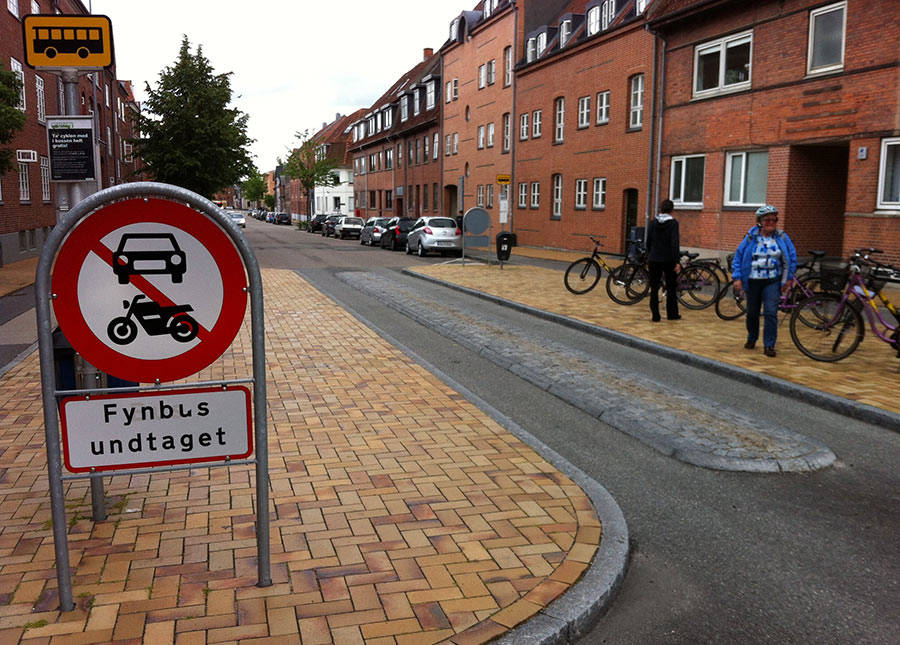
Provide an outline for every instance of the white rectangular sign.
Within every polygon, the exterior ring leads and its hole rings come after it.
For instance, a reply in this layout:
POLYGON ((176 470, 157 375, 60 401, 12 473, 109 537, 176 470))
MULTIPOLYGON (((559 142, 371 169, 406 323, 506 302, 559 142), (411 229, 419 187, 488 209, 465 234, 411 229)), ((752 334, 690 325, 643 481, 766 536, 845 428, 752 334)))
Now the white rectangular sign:
POLYGON ((225 390, 215 387, 165 391, 70 397, 61 403, 61 421, 65 466, 70 472, 100 471, 247 458, 252 452, 250 391, 245 387, 233 386, 225 390))

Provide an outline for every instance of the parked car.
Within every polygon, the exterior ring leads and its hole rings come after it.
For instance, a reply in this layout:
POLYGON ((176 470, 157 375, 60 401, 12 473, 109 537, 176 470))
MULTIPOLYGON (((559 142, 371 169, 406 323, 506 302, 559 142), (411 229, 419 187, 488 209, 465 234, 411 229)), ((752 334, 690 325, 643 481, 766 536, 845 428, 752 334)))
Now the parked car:
POLYGON ((368 244, 372 246, 380 243, 382 235, 390 218, 370 217, 365 223, 360 236, 360 244, 368 244))
POLYGON ((448 253, 461 254, 462 250, 461 241, 461 231, 458 226, 456 220, 446 217, 421 217, 415 223, 407 235, 406 246, 406 253, 410 254, 415 251, 421 258, 431 251, 436 251, 444 255, 448 253))
POLYGON ((335 234, 335 227, 339 219, 343 217, 341 214, 337 214, 333 215, 329 215, 325 220, 323 224, 322 235, 326 237, 330 236, 335 234))
POLYGON ((268 223, 274 223, 275 213, 273 212, 267 212, 265 217, 265 221, 268 223))
POLYGON ((240 212, 236 211, 229 211, 228 213, 232 221, 237 225, 242 228, 246 228, 246 219, 244 214, 240 212))
POLYGON ((354 237, 359 238, 364 224, 364 220, 358 217, 348 216, 339 219, 335 226, 335 237, 342 239, 349 237, 354 237))
POLYGON ((287 213, 283 212, 275 213, 274 224, 284 224, 291 225, 291 215, 287 213))
POLYGON ((404 248, 408 233, 412 228, 416 221, 414 218, 405 218, 395 217, 389 220, 382 235, 380 243, 382 248, 388 248, 393 251, 399 250, 404 248))
POLYGON ((327 214, 319 214, 314 216, 309 222, 307 228, 307 232, 313 233, 322 231, 324 222, 328 216, 327 214))

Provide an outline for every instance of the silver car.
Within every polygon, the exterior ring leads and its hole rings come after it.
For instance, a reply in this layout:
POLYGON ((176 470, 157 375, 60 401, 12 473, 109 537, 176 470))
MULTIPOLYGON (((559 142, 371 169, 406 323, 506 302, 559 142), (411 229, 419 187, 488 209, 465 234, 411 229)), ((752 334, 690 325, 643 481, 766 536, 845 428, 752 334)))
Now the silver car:
POLYGON ((362 230, 360 237, 360 244, 368 244, 372 246, 380 243, 383 234, 386 230, 390 218, 374 217, 370 217, 366 222, 362 230))
POLYGON ((339 237, 341 239, 348 237, 355 237, 359 238, 364 224, 364 219, 357 217, 343 217, 337 221, 334 231, 335 237, 339 237))
POLYGON ((445 217, 432 217, 420 217, 408 234, 406 244, 406 253, 410 254, 415 251, 420 257, 424 257, 429 251, 439 252, 443 255, 450 253, 457 255, 462 253, 461 238, 461 232, 455 219, 445 217))

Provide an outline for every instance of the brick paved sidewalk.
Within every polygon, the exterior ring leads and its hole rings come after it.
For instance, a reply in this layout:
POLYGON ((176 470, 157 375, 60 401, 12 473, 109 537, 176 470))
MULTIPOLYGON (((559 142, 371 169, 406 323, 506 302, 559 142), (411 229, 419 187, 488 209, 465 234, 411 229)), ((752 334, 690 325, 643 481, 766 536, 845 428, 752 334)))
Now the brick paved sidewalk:
POLYGON ((895 351, 868 332, 859 348, 849 357, 836 363, 824 363, 811 360, 794 348, 787 323, 781 315, 777 345, 778 355, 774 359, 763 356, 761 346, 752 351, 743 349, 746 333, 744 319, 725 321, 718 318, 712 309, 697 311, 681 308, 682 321, 651 323, 647 300, 632 306, 620 306, 608 298, 602 281, 588 294, 577 296, 565 290, 562 271, 520 265, 488 266, 472 262, 465 265, 443 264, 415 267, 413 271, 543 310, 549 311, 719 361, 786 380, 895 413, 900 413, 900 398, 896 397, 900 363, 895 351))
MULTIPOLYGON (((0 643, 184 642, 383 643, 483 643, 534 615, 579 579, 598 548, 602 529, 588 497, 554 467, 440 381, 290 271, 265 270, 263 274, 266 291, 273 587, 257 589, 252 472, 247 466, 108 478, 109 520, 95 525, 90 519, 89 483, 80 479, 65 486, 76 610, 58 613, 40 398, 37 351, 0 379, 0 643)), ((197 377, 204 380, 249 375, 250 341, 246 325, 229 353, 197 377)))

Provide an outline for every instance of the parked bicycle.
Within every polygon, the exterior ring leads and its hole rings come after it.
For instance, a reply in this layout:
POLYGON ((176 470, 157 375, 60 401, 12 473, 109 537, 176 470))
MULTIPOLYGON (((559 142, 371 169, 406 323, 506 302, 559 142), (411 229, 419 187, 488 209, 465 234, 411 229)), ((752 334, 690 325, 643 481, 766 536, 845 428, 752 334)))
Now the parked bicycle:
POLYGON ((589 236, 595 247, 591 255, 573 262, 565 271, 564 282, 566 287, 572 294, 582 295, 592 290, 600 280, 604 268, 609 275, 614 269, 608 265, 598 251, 603 245, 597 237, 589 236))
MULTIPOLYGON (((826 253, 826 251, 810 250, 811 259, 799 265, 797 271, 789 283, 790 288, 782 293, 778 306, 779 311, 789 312, 793 310, 800 301, 813 295, 821 290, 820 279, 817 264, 826 253)), ((746 312, 746 290, 735 291, 733 283, 729 276, 715 304, 715 310, 718 317, 724 320, 732 320, 742 317, 746 312)))
POLYGON ((792 312, 790 326, 792 341, 801 352, 814 360, 832 362, 845 358, 855 351, 863 339, 865 329, 862 312, 866 314, 872 332, 900 354, 900 313, 882 291, 887 281, 900 281, 900 272, 895 267, 877 262, 869 256, 884 252, 874 248, 855 250, 847 266, 831 267, 823 263, 821 267, 821 281, 824 288, 841 286, 839 293, 818 293, 799 302, 792 312), (876 295, 894 321, 887 320, 875 300, 876 295), (809 324, 814 319, 820 320, 815 324, 809 324))

